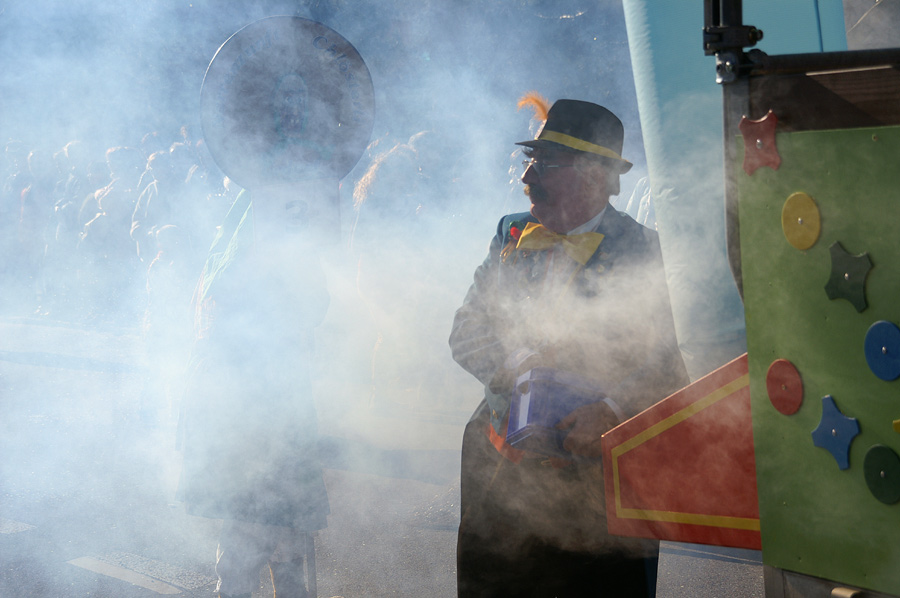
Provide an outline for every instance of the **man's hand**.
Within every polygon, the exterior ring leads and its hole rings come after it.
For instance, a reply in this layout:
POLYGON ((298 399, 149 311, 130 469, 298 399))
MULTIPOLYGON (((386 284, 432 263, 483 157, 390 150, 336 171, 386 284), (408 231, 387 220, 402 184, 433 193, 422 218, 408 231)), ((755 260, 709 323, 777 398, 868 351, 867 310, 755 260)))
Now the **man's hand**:
POLYGON ((601 456, 601 435, 621 423, 610 407, 603 402, 596 402, 578 408, 570 413, 557 424, 556 429, 569 431, 563 443, 563 448, 573 454, 591 458, 597 458, 601 456))

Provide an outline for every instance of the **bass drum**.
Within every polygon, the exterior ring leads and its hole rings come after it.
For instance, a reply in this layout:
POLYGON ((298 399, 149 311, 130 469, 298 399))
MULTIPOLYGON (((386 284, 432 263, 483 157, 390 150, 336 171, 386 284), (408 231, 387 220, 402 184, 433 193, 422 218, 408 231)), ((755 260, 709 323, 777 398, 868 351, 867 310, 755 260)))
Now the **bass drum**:
POLYGON ((355 48, 338 33, 320 23, 299 17, 278 16, 261 19, 237 31, 218 49, 207 70, 201 92, 201 124, 208 149, 221 170, 239 185, 249 189, 288 185, 302 181, 321 180, 339 181, 354 167, 368 144, 374 124, 374 89, 368 68, 355 48))

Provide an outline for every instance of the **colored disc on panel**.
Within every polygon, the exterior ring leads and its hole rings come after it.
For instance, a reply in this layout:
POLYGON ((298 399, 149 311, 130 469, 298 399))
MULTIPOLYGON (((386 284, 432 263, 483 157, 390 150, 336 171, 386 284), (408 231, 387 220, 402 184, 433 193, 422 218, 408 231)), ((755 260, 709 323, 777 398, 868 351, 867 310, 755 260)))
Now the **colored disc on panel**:
POLYGON ((801 192, 795 192, 788 197, 782 209, 782 226, 785 237, 792 246, 799 250, 806 250, 813 246, 818 239, 821 231, 820 213, 817 204, 808 194, 801 192))
POLYGON ((882 380, 891 381, 900 377, 900 329, 894 323, 882 320, 871 325, 866 334, 864 348, 867 362, 872 372, 882 380))
POLYGON ((783 359, 778 359, 771 364, 767 372, 766 381, 767 390, 769 398, 776 410, 785 415, 791 415, 799 411, 803 398, 803 387, 802 380, 796 368, 790 361, 783 359))
POLYGON ((831 395, 826 395, 822 400, 822 416, 819 424, 812 434, 813 442, 815 446, 825 449, 831 453, 841 470, 849 469, 849 450, 853 440, 861 432, 857 419, 846 416, 840 411, 831 395))
POLYGON ((864 465, 864 476, 868 487, 872 494, 880 501, 886 504, 893 504, 900 501, 900 458, 891 448, 881 445, 874 445, 866 454, 864 465))

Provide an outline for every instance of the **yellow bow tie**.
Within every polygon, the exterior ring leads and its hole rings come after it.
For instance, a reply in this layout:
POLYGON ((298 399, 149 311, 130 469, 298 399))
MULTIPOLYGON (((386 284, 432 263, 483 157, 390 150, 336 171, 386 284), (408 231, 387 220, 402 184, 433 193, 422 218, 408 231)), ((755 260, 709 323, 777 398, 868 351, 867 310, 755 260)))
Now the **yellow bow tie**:
POLYGON ((516 245, 516 249, 547 250, 561 243, 566 254, 583 266, 596 251, 604 237, 603 234, 591 232, 573 235, 564 235, 556 233, 537 223, 528 223, 522 233, 516 245))

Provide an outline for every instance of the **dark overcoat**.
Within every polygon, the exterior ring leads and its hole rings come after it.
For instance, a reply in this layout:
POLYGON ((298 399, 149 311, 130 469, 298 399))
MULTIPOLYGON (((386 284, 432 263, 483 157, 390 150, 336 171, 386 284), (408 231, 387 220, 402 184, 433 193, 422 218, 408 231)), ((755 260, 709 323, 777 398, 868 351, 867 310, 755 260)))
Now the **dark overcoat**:
POLYGON ((189 513, 214 518, 226 518, 312 530, 325 528, 328 502, 317 451, 317 421, 310 380, 313 329, 324 316, 329 301, 322 273, 315 261, 253 250, 249 197, 240 197, 226 219, 223 233, 214 245, 197 292, 198 336, 183 410, 182 439, 184 461, 181 491, 189 513))
MULTIPOLYGON (((516 233, 535 220, 528 212, 502 217, 485 260, 476 270, 473 283, 455 317, 449 341, 454 359, 485 385, 485 396, 464 432, 462 467, 462 521, 460 526, 459 565, 460 595, 488 595, 492 576, 503 569, 502 583, 544 583, 551 561, 559 564, 558 581, 575 587, 596 587, 594 576, 605 575, 598 564, 609 563, 614 570, 620 561, 604 560, 604 555, 620 555, 641 569, 641 558, 655 555, 656 543, 612 537, 607 533, 600 461, 578 460, 564 469, 549 466, 545 460, 527 458, 518 464, 502 459, 486 439, 489 425, 501 433, 509 409, 509 389, 496 386, 511 353, 525 347, 554 357, 551 366, 586 377, 601 386, 629 418, 683 387, 688 381, 675 334, 657 234, 609 206, 595 232, 605 235, 598 248, 581 269, 572 263, 562 276, 554 275, 554 263, 567 258, 564 253, 516 249, 516 233), (585 585, 572 579, 586 574, 585 585)), ((551 584, 546 592, 566 592, 571 586, 551 584)))
POLYGON ((595 232, 605 235, 597 250, 573 279, 544 284, 548 273, 548 251, 509 251, 515 240, 509 231, 537 221, 528 213, 512 214, 501 219, 487 258, 476 270, 473 283, 455 317, 449 343, 455 360, 485 385, 485 398, 494 413, 491 421, 497 429, 508 406, 508 394, 497 395, 490 391, 490 383, 511 353, 522 347, 552 346, 560 368, 600 382, 630 418, 684 385, 686 376, 676 338, 657 234, 610 206, 595 232))

